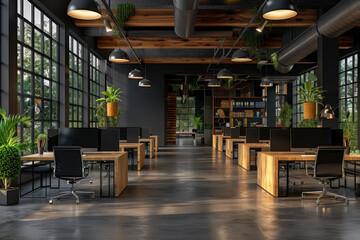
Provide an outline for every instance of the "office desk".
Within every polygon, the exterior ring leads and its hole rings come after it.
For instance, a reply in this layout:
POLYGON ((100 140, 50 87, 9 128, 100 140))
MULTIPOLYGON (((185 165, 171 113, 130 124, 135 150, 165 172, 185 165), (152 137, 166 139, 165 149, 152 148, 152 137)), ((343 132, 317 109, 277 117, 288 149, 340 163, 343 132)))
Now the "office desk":
POLYGON ((234 143, 245 143, 246 140, 245 137, 243 138, 238 138, 234 139, 230 138, 231 139, 226 139, 226 156, 232 159, 233 159, 233 151, 234 143))
MULTIPOLYGON (((298 153, 300 152, 259 152, 258 156, 257 183, 258 185, 270 194, 275 197, 279 197, 279 168, 280 162, 301 161, 315 161, 316 156, 312 155, 308 156, 304 156, 304 152, 298 153)), ((345 155, 344 161, 360 161, 360 155, 354 155, 345 155)), ((288 180, 285 187, 287 187, 286 191, 288 194, 288 180)))
POLYGON ((221 136, 218 134, 213 134, 212 137, 212 147, 216 149, 217 147, 218 136, 221 136))
POLYGON ((145 143, 143 144, 149 143, 150 147, 149 146, 150 150, 150 154, 149 152, 150 156, 148 157, 153 158, 154 158, 155 154, 154 153, 155 143, 155 139, 151 138, 141 138, 143 139, 139 139, 139 143, 145 143))
POLYGON ((228 139, 231 137, 229 136, 218 135, 217 140, 218 145, 217 150, 221 152, 225 151, 223 149, 223 143, 224 145, 223 141, 224 139, 228 139))
MULTIPOLYGON (((86 161, 93 161, 102 162, 106 161, 114 163, 114 185, 113 196, 118 197, 126 187, 128 183, 128 154, 125 152, 119 153, 121 152, 94 152, 92 153, 84 153, 83 160, 86 161)), ((22 161, 37 161, 54 162, 54 157, 53 152, 45 152, 42 155, 38 154, 34 154, 22 157, 21 158, 22 161)))
POLYGON ((119 146, 119 150, 121 151, 125 151, 126 148, 130 148, 136 150, 137 152, 137 157, 138 165, 137 163, 138 169, 136 170, 140 171, 143 167, 145 163, 145 144, 143 143, 120 143, 119 146))
POLYGON ((158 152, 159 150, 159 136, 155 135, 151 135, 150 138, 154 139, 155 143, 155 152, 158 152))
POLYGON ((251 170, 250 165, 251 167, 251 162, 250 151, 253 149, 259 149, 262 151, 269 151, 270 149, 270 145, 267 143, 239 143, 238 146, 238 164, 246 170, 251 170))

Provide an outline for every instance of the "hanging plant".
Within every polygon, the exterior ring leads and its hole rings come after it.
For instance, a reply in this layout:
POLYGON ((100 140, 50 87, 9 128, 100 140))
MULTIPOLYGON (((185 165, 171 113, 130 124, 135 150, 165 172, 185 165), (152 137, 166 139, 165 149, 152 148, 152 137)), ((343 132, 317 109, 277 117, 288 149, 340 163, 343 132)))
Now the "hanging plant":
POLYGON ((113 127, 117 127, 119 123, 120 117, 121 112, 122 114, 122 110, 119 105, 118 110, 117 116, 109 117, 110 122, 110 126, 113 127))
POLYGON ((274 53, 271 57, 271 61, 273 62, 275 70, 279 67, 279 63, 277 57, 277 53, 274 53))
POLYGON ((96 108, 96 113, 95 115, 98 121, 98 127, 103 128, 107 127, 106 109, 106 102, 101 102, 96 108))
POLYGON ((231 89, 229 88, 231 88, 231 84, 235 81, 234 77, 233 77, 227 80, 227 88, 231 89))
MULTIPOLYGON (((118 4, 116 8, 115 16, 122 30, 123 28, 124 30, 125 23, 129 18, 130 17, 134 15, 135 11, 135 7, 134 5, 130 3, 125 3, 127 4, 118 4)), ((120 37, 120 33, 117 28, 118 27, 114 27, 113 29, 113 33, 115 37, 116 36, 120 37)))

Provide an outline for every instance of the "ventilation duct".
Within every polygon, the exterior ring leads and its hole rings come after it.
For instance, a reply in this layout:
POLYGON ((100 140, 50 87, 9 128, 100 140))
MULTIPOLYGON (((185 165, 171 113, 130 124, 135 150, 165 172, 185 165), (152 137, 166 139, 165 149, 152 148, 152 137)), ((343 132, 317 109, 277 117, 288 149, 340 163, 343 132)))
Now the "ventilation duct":
POLYGON ((317 23, 308 29, 292 41, 277 52, 277 57, 279 64, 279 69, 283 70, 286 69, 290 69, 281 72, 285 73, 291 70, 291 66, 318 49, 318 37, 321 35, 331 38, 336 38, 359 24, 360 20, 360 0, 343 0, 336 5, 321 17, 319 19, 317 23))
POLYGON ((192 33, 194 33, 197 14, 199 4, 199 0, 173 0, 174 6, 174 28, 176 35, 182 38, 188 38, 190 37, 192 33))

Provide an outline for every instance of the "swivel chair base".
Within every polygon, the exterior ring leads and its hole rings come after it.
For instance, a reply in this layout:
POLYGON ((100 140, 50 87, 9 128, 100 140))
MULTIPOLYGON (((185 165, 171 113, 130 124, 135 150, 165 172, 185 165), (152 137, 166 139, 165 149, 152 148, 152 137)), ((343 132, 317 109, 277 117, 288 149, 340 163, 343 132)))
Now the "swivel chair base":
POLYGON ((302 199, 305 199, 305 194, 319 194, 319 196, 316 201, 316 204, 320 205, 320 199, 325 196, 330 196, 335 198, 335 199, 339 198, 344 199, 346 204, 350 203, 349 202, 348 198, 344 196, 330 192, 329 193, 326 189, 326 183, 324 183, 323 189, 322 191, 318 191, 302 192, 302 199))
POLYGON ((73 186, 73 183, 70 191, 66 191, 62 192, 59 194, 50 198, 49 203, 49 204, 53 204, 53 200, 54 198, 59 199, 64 196, 72 195, 73 196, 76 198, 76 204, 79 204, 80 202, 78 194, 91 194, 91 198, 94 199, 95 197, 95 192, 80 191, 76 191, 73 186))

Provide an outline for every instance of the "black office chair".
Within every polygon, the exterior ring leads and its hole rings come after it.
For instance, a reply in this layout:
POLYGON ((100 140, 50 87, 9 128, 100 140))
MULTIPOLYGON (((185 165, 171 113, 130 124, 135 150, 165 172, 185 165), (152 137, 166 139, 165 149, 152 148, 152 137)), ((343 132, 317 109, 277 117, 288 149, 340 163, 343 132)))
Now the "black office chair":
POLYGON ((51 197, 48 203, 52 204, 54 197, 58 199, 63 196, 69 195, 73 195, 76 199, 76 203, 79 204, 79 198, 77 193, 82 194, 91 194, 91 198, 95 198, 95 192, 75 191, 74 187, 74 183, 84 178, 85 178, 84 166, 83 164, 81 147, 73 146, 57 146, 53 147, 54 157, 54 171, 55 177, 59 178, 63 180, 66 180, 67 184, 71 184, 71 190, 69 191, 61 192, 59 195, 51 197))
POLYGON ((326 147, 318 147, 316 157, 314 168, 313 178, 320 181, 323 185, 323 190, 319 191, 303 192, 301 197, 304 199, 306 194, 320 194, 316 201, 317 204, 320 204, 320 199, 324 196, 332 196, 336 198, 334 199, 340 198, 345 199, 345 202, 348 203, 348 197, 329 192, 326 189, 326 184, 328 184, 332 181, 344 177, 344 159, 345 147, 337 146, 328 146, 326 147))

